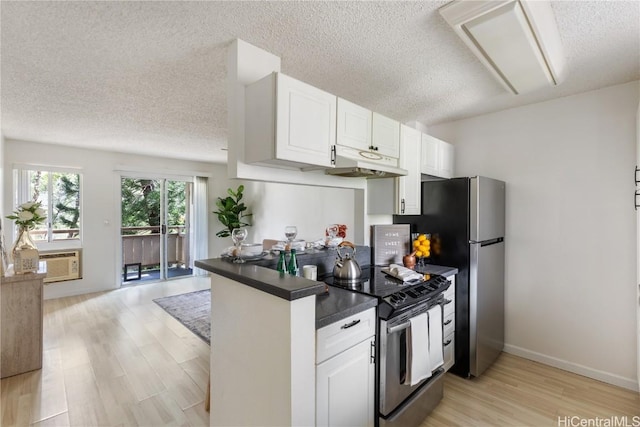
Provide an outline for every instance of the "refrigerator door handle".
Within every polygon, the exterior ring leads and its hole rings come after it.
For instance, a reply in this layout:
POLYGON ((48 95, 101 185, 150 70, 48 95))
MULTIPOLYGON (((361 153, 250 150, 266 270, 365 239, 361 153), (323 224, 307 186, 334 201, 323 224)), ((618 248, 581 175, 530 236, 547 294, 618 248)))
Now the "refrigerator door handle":
POLYGON ((498 237, 500 238, 490 239, 491 240, 477 241, 471 240, 470 239, 469 244, 477 244, 483 247, 491 245, 500 243, 504 241, 504 237, 498 237))

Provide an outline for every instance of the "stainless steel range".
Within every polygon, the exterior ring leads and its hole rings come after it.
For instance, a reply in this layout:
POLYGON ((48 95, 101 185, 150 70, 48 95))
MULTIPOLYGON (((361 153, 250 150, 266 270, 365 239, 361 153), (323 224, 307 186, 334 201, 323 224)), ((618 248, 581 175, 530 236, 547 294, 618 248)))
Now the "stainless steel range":
POLYGON ((420 425, 426 417, 442 398, 442 377, 444 373, 442 366, 428 367, 426 374, 416 378, 416 368, 425 368, 424 363, 432 363, 429 357, 423 358, 420 348, 427 348, 442 357, 442 306, 447 303, 442 294, 451 284, 442 276, 432 276, 420 283, 406 284, 383 273, 381 267, 364 268, 360 283, 341 286, 330 278, 325 280, 326 284, 342 287, 368 295, 377 297, 379 301, 378 309, 377 372, 376 404, 378 409, 378 425, 383 426, 395 426, 410 427, 420 425), (437 317, 439 309, 439 321, 429 323, 429 332, 424 319, 431 315, 433 322, 437 317), (424 343, 430 336, 435 338, 435 342, 424 343), (424 334, 418 329, 424 324, 424 334))

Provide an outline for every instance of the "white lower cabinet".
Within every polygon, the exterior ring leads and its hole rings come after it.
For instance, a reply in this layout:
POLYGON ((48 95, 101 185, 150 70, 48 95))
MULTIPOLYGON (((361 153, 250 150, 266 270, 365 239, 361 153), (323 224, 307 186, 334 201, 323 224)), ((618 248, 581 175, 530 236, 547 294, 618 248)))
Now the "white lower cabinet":
POLYGON ((374 426, 374 417, 375 364, 372 359, 372 350, 375 344, 374 338, 372 337, 327 360, 316 367, 316 426, 374 426))
POLYGON ((447 276, 447 280, 451 281, 451 285, 444 294, 445 302, 443 313, 443 338, 444 366, 445 373, 455 364, 455 275, 447 276))
POLYGON ((316 341, 316 426, 374 427, 375 401, 375 307, 317 330, 316 341))

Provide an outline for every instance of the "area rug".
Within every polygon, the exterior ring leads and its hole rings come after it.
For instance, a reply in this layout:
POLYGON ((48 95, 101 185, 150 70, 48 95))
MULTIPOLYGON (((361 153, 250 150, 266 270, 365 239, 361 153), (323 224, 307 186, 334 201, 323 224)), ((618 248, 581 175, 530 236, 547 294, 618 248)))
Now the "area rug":
POLYGON ((155 299, 153 301, 205 342, 210 345, 211 327, 211 321, 210 317, 211 313, 211 294, 209 289, 198 291, 172 296, 155 299))

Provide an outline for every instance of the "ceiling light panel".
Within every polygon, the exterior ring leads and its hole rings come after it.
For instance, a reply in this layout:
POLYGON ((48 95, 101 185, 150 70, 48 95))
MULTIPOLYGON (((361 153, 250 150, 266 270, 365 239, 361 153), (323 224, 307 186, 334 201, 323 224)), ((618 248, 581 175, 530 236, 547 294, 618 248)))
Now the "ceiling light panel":
POLYGON ((455 1, 440 9, 440 13, 473 52, 505 88, 515 95, 558 84, 563 70, 563 60, 559 34, 549 1, 538 1, 532 2, 513 0, 506 1, 455 1))

